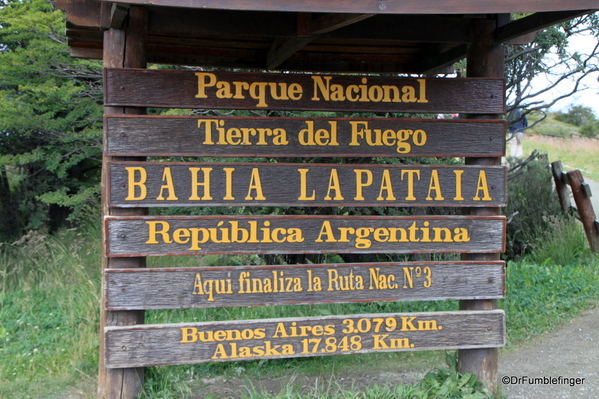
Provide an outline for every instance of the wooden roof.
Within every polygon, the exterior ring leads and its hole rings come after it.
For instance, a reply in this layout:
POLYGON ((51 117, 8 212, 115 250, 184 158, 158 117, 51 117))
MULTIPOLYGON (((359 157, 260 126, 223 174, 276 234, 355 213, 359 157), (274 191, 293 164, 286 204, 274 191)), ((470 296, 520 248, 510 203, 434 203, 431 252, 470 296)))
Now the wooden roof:
POLYGON ((109 3, 95 0, 53 0, 55 6, 67 12, 67 33, 72 55, 76 57, 101 59, 102 55, 103 30, 121 27, 131 5, 145 6, 149 10, 147 62, 213 67, 334 72, 421 73, 443 72, 456 61, 465 57, 470 36, 471 20, 497 13, 498 25, 495 35, 496 42, 517 41, 540 29, 599 9, 599 0, 303 0, 116 0, 109 3), (515 21, 509 21, 509 12, 524 12, 533 14, 515 21))

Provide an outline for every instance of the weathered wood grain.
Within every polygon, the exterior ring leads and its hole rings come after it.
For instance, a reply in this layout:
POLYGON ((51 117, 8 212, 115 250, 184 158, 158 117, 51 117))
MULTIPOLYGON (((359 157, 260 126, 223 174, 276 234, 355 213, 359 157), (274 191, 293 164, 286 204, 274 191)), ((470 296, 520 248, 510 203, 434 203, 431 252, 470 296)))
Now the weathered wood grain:
POLYGON ((131 327, 106 327, 106 365, 111 368, 203 363, 240 360, 302 357, 357 353, 500 347, 505 345, 505 316, 502 310, 480 311, 374 314, 218 322, 131 326, 131 327))
POLYGON ((168 217, 149 216, 145 217, 105 217, 107 256, 137 256, 215 254, 336 253, 473 253, 500 252, 504 251, 505 217, 430 216, 423 217, 305 216, 174 216, 168 217))
POLYGON ((272 157, 424 157, 504 156, 505 151, 505 121, 498 121, 427 119, 390 119, 386 118, 370 119, 324 118, 253 118, 231 117, 169 116, 105 116, 106 135, 104 151, 106 155, 155 156, 221 156, 226 157, 249 156, 272 157))
MULTIPOLYGON (((404 14, 489 14, 523 12, 557 11, 594 8, 599 7, 594 0, 555 0, 551 1, 525 0, 505 0, 501 1, 491 0, 467 1, 445 0, 387 0, 383 1, 327 0, 314 0, 295 2, 283 0, 191 0, 184 2, 177 0, 153 0, 151 4, 160 6, 219 9, 232 10, 249 10, 303 12, 362 13, 385 14, 393 13, 404 14)), ((147 4, 147 0, 113 0, 118 3, 147 4)))
POLYGON ((403 207, 409 206, 486 207, 501 207, 507 204, 507 171, 505 167, 426 165, 316 164, 250 163, 220 163, 120 162, 110 164, 110 205, 114 207, 129 207, 266 206, 380 206, 403 207))
POLYGON ((203 72, 164 70, 127 69, 104 69, 105 105, 119 106, 166 107, 214 109, 267 109, 391 112, 501 113, 505 112, 504 79, 437 78, 421 79, 409 78, 345 75, 282 74, 229 72, 203 72), (396 87, 393 92, 385 87, 396 87), (323 93, 325 85, 328 89, 323 93))
POLYGON ((110 310, 159 309, 246 306, 387 301, 408 301, 462 299, 503 298, 505 293, 505 262, 458 262, 418 263, 406 262, 402 263, 374 263, 277 266, 213 267, 201 268, 153 269, 115 269, 105 271, 106 308, 110 310))

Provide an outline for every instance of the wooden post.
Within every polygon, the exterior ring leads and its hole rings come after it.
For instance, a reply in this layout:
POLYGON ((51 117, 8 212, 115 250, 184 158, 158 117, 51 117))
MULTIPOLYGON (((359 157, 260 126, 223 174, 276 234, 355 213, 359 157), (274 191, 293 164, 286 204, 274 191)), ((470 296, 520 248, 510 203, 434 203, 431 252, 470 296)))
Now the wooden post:
MULTIPOLYGON (((104 326, 124 326, 144 323, 144 311, 105 311, 104 287, 103 286, 101 309, 98 399, 136 399, 142 391, 144 379, 144 368, 133 368, 113 369, 105 367, 105 343, 104 326)), ((146 54, 147 11, 144 7, 134 6, 129 9, 129 16, 122 29, 108 29, 104 35, 104 48, 103 53, 104 67, 117 68, 146 68, 146 54)), ((105 157, 103 159, 102 184, 102 199, 103 215, 137 216, 147 214, 147 208, 135 208, 121 209, 109 207, 106 194, 107 188, 107 161, 143 160, 144 158, 134 157, 105 157)), ((145 257, 123 258, 107 258, 105 253, 106 249, 104 244, 102 265, 103 269, 114 268, 136 268, 145 267, 145 257)), ((145 114, 145 108, 117 107, 104 107, 105 114, 119 115, 124 114, 145 114)))
MULTIPOLYGON (((495 44, 494 36, 496 21, 488 19, 481 19, 474 22, 471 34, 472 39, 468 50, 467 63, 467 77, 504 77, 504 53, 502 44, 495 44)), ((494 393, 497 389, 498 348, 486 348, 484 349, 466 349, 458 350, 458 370, 462 373, 474 373, 486 385, 490 392, 494 393)), ((488 310, 497 308, 497 300, 465 300, 460 302, 460 310, 488 310)), ((466 158, 466 165, 499 165, 502 158, 466 158)), ((501 208, 472 208, 468 210, 470 215, 489 216, 500 215, 501 208)), ((468 260, 499 260, 499 254, 464 254, 461 259, 468 260)), ((501 119, 503 115, 497 114, 488 115, 465 115, 469 119, 501 119)))
POLYGON ((580 170, 575 170, 566 173, 567 177, 572 190, 573 195, 579 215, 589 242, 590 247, 593 252, 598 253, 599 251, 599 232, 597 228, 596 216, 590 199, 591 194, 589 185, 585 183, 580 170))
POLYGON ((570 203, 569 193, 567 185, 568 184, 566 175, 563 169, 561 161, 556 161, 551 163, 551 167, 555 185, 561 207, 564 213, 569 213, 571 204, 570 203))

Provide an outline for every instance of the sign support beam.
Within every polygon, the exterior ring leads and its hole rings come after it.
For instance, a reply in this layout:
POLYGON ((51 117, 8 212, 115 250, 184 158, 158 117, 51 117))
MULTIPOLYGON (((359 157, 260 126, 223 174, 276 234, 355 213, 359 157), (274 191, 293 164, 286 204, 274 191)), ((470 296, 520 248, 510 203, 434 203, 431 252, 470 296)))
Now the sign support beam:
MULTIPOLYGON (((504 78, 504 50, 502 44, 495 44, 494 35, 496 27, 496 21, 489 19, 481 19, 476 21, 472 29, 472 41, 468 50, 467 69, 469 77, 491 77, 504 78)), ((466 349, 458 350, 458 370, 462 373, 474 373, 486 385, 490 392, 494 393, 497 389, 498 348, 484 348, 482 349, 466 349)), ((460 302, 460 310, 486 310, 497 309, 497 300, 465 300, 460 302)), ((500 165, 501 158, 466 158, 466 165, 478 165, 483 166, 500 165)), ((462 260, 492 261, 499 260, 500 254, 466 254, 462 255, 462 260)), ((468 214, 480 216, 495 216, 501 213, 501 208, 470 208, 468 214)), ((502 119, 502 114, 492 114, 488 115, 466 115, 470 119, 478 119, 482 117, 489 119, 502 119)))
MULTIPOLYGON (((142 391, 144 380, 144 368, 106 368, 105 363, 105 343, 104 328, 110 326, 128 326, 144 323, 144 311, 107 311, 103 305, 101 311, 98 398, 105 399, 136 399, 142 391)), ((143 7, 132 6, 121 29, 111 28, 104 33, 104 67, 121 68, 146 68, 146 60, 147 10, 143 7)), ((147 208, 118 209, 109 207, 106 194, 107 190, 106 182, 108 174, 107 161, 143 161, 143 157, 105 157, 103 161, 102 182, 102 201, 103 215, 138 216, 147 214, 147 208)), ((108 258, 103 253, 102 269, 133 268, 145 267, 145 257, 121 258, 108 258)), ((145 114, 145 108, 119 107, 105 107, 104 112, 108 115, 145 114)), ((104 304, 104 289, 102 295, 104 304)))

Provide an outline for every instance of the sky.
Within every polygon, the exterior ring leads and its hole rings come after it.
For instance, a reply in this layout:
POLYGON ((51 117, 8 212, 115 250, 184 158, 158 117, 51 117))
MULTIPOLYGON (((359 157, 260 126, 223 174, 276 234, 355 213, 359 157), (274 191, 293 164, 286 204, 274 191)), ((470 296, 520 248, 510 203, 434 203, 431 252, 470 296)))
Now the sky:
MULTIPOLYGON (((599 73, 595 73, 586 77, 583 81, 582 89, 570 97, 559 101, 549 111, 566 111, 572 105, 581 105, 589 107, 593 109, 599 119, 599 73)), ((588 52, 597 44, 597 38, 590 35, 580 35, 570 40, 570 47, 581 53, 588 52)), ((547 96, 559 96, 559 92, 564 93, 570 90, 574 85, 571 81, 559 87, 547 96)), ((534 83, 540 87, 547 81, 547 77, 540 75, 534 83)))

